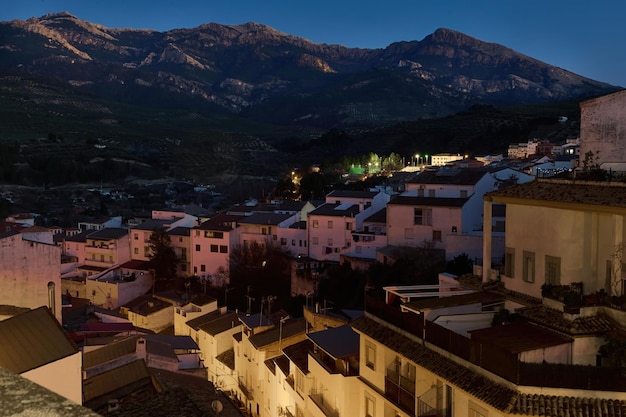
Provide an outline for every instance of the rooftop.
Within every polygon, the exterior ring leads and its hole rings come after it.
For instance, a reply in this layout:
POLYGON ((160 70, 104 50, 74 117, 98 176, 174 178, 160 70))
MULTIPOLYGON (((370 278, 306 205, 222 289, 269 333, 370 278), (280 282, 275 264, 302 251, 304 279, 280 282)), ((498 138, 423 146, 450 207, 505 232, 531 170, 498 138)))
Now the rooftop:
POLYGON ((468 198, 449 198, 429 197, 407 196, 394 196, 388 203, 388 205, 396 205, 419 206, 448 207, 463 207, 468 200, 468 198))
POLYGON ((68 336, 59 323, 47 307, 41 307, 16 315, 0 322, 0 363, 0 367, 19 374, 48 364, 75 354, 79 352, 77 347, 68 336))
POLYGON ((547 179, 537 179, 533 181, 508 187, 487 193, 484 198, 495 202, 514 203, 525 205, 542 205, 573 209, 577 208, 581 209, 586 205, 626 209, 626 183, 618 183, 596 182, 547 179))

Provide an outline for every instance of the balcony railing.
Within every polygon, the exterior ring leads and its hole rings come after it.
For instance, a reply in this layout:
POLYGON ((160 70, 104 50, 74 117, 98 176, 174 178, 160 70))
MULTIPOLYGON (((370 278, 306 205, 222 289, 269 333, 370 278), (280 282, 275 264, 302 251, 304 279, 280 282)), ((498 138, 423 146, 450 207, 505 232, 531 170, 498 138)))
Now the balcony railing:
POLYGON ((311 399, 318 407, 323 413, 327 417, 339 417, 339 413, 337 409, 327 402, 324 397, 320 392, 316 394, 312 394, 309 396, 311 399))
POLYGON ((400 375, 396 372, 391 370, 387 370, 387 374, 385 378, 385 396, 397 405, 410 414, 415 414, 416 403, 415 394, 415 381, 412 381, 407 378, 400 375))

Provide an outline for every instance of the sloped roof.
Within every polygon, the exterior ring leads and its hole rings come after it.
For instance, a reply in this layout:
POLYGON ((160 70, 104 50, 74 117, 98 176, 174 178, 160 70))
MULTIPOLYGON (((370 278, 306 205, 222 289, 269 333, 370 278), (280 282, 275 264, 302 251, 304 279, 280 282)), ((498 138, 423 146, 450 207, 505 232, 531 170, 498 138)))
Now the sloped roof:
POLYGON ((22 313, 0 322, 0 367, 19 374, 45 365, 75 354, 80 351, 63 329, 47 307, 39 307, 39 308, 22 313))
POLYGON ((234 215, 221 213, 204 222, 199 225, 194 227, 194 229, 206 230, 225 231, 229 231, 233 229, 232 224, 235 224, 246 216, 240 215, 234 215))
POLYGON ((571 208, 589 206, 616 208, 626 208, 626 184, 619 183, 594 182, 548 179, 537 179, 530 182, 515 185, 487 193, 484 198, 495 202, 516 203, 528 205, 534 205, 538 204, 563 208, 571 208))
POLYGON ((482 329, 470 330, 471 339, 481 343, 497 346, 513 354, 561 345, 562 344, 572 343, 573 339, 545 329, 539 326, 528 323, 522 320, 518 320, 509 324, 498 326, 494 326, 482 329))
POLYGON ((450 307, 479 303, 484 304, 498 302, 504 302, 505 298, 504 296, 492 294, 482 291, 478 291, 470 294, 454 295, 440 297, 415 299, 405 304, 406 306, 416 310, 425 310, 450 307))
POLYGON ((130 228, 136 230, 141 230, 152 231, 156 229, 164 229, 166 225, 171 224, 173 219, 163 220, 165 219, 149 219, 144 222, 130 228))
POLYGON ((324 216, 350 217, 354 217, 355 215, 359 213, 359 206, 356 204, 347 206, 339 204, 333 203, 325 203, 309 213, 309 216, 319 215, 324 216))
POLYGON ((132 384, 148 385, 151 381, 150 375, 144 361, 140 359, 130 363, 113 369, 85 380, 83 382, 83 393, 84 401, 86 402, 121 389, 132 384))
POLYGON ((232 328, 241 326, 237 313, 227 313, 211 321, 204 323, 199 326, 199 329, 209 334, 214 336, 232 328))
POLYGON ((424 368, 446 379, 459 388, 499 410, 509 410, 516 399, 517 392, 505 385, 494 381, 478 372, 464 366, 425 347, 420 343, 367 316, 363 316, 350 323, 355 330, 366 335, 424 368))
POLYGON ((304 339, 304 340, 286 347, 283 350, 284 355, 297 367, 305 374, 309 374, 308 365, 308 354, 313 351, 313 347, 314 345, 312 341, 308 339, 304 339))
POLYGON ((216 356, 216 360, 217 360, 229 368, 229 369, 234 370, 235 366, 235 361, 234 348, 225 351, 221 353, 216 356))
POLYGON ((564 312, 560 310, 553 309, 543 305, 535 306, 516 309, 516 313, 528 320, 559 331, 572 335, 596 334, 606 332, 611 330, 615 327, 610 320, 604 317, 595 315, 593 316, 579 316, 572 320, 565 317, 564 312))
POLYGON ((372 191, 350 190, 334 190, 329 193, 325 196, 327 197, 350 198, 363 198, 372 199, 381 192, 378 191, 372 191))
POLYGON ((482 169, 469 169, 441 169, 434 171, 427 170, 422 172, 407 182, 413 184, 463 185, 476 185, 487 173, 487 171, 482 169))
POLYGON ((510 414, 551 417, 574 416, 596 417, 621 416, 626 416, 626 401, 587 397, 561 396, 537 394, 523 394, 521 393, 516 400, 510 414))
POLYGON ((360 336, 351 327, 347 325, 337 327, 307 334, 308 338, 322 349, 333 357, 339 359, 358 354, 359 350, 360 336))
POLYGON ((187 326, 188 326, 195 330, 199 330, 201 325, 208 323, 214 320, 220 316, 220 310, 216 310, 211 312, 207 313, 186 322, 187 326))
POLYGON ((103 239, 107 240, 112 239, 118 239, 128 234, 128 230, 121 228, 105 228, 100 230, 89 233, 87 236, 88 239, 103 239))
POLYGON ((377 211, 362 221, 365 223, 386 223, 387 217, 387 212, 386 207, 383 208, 377 211))
POLYGON ((297 319, 293 319, 285 322, 282 326, 282 331, 278 323, 275 327, 254 335, 250 336, 249 340, 257 349, 279 341, 279 338, 286 339, 300 333, 304 333, 306 329, 306 321, 302 318, 297 319))
POLYGON ((137 337, 131 336, 119 340, 92 351, 86 352, 83 355, 83 365, 84 369, 88 369, 97 365, 114 360, 127 355, 133 354, 136 350, 136 343, 137 337))
POLYGON ((292 214, 268 213, 258 212, 239 220, 239 224, 272 225, 277 225, 293 216, 292 214))
POLYGON ((419 206, 444 207, 462 207, 468 200, 468 198, 452 198, 430 197, 406 196, 394 196, 388 203, 388 205, 396 205, 419 206))

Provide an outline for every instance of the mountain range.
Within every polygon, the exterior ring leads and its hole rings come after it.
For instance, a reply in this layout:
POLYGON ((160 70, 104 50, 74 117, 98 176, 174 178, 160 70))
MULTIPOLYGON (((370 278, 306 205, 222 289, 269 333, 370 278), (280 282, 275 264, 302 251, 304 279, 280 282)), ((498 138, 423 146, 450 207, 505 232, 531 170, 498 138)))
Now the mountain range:
POLYGON ((89 180, 118 180, 129 175, 174 175, 200 179, 224 174, 275 175, 295 165, 373 152, 383 155, 446 152, 504 152, 507 143, 536 136, 563 139, 577 134, 578 101, 616 91, 620 88, 593 80, 531 58, 499 44, 487 43, 450 29, 439 29, 420 41, 400 41, 381 49, 364 49, 314 43, 255 22, 232 26, 212 23, 193 28, 160 31, 107 28, 62 12, 36 18, 0 22, 0 127, 0 182, 71 182, 79 178, 89 180), (569 124, 557 123, 558 116, 568 116, 569 124))
POLYGON ((82 20, 63 12, 35 18, 0 23, 0 69, 60 81, 77 92, 135 105, 237 114, 247 119, 285 125, 311 125, 325 128, 341 126, 380 125, 421 118, 441 117, 467 108, 476 103, 499 105, 580 99, 616 90, 613 86, 585 78, 534 59, 497 44, 484 42, 449 29, 439 29, 421 41, 396 42, 383 49, 363 49, 324 44, 316 44, 257 23, 230 26, 212 23, 189 29, 158 31, 108 28, 82 20))

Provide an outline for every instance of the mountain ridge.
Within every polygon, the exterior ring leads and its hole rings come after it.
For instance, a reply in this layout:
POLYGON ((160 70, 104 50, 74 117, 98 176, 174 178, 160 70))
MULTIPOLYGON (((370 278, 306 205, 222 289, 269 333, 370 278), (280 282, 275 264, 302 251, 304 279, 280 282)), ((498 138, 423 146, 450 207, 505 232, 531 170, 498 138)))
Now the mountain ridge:
POLYGON ((149 29, 110 28, 82 20, 66 11, 24 20, 0 22, 0 69, 51 78, 68 84, 85 94, 94 94, 134 105, 152 105, 236 114, 282 125, 305 124, 326 128, 366 125, 382 125, 420 118, 439 117, 455 113, 477 103, 500 105, 589 98, 616 90, 614 86, 586 78, 519 53, 503 45, 485 42, 451 29, 440 28, 420 41, 398 41, 384 48, 370 49, 311 42, 304 38, 284 33, 266 25, 254 22, 235 25, 213 23, 161 32, 149 29), (279 104, 288 107, 290 111, 277 111, 271 107, 279 104))

